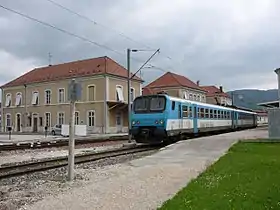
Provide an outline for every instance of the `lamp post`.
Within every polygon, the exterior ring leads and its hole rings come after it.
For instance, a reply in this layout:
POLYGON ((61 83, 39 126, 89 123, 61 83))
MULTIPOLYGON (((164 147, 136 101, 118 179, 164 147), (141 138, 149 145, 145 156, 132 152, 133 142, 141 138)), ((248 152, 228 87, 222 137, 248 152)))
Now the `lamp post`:
POLYGON ((132 49, 128 48, 127 51, 127 69, 128 73, 127 78, 128 88, 127 92, 128 96, 128 142, 131 143, 131 81, 136 74, 143 69, 146 64, 158 53, 160 49, 157 49, 149 59, 145 62, 144 63, 132 76, 130 76, 131 72, 130 67, 130 60, 131 52, 148 51, 152 51, 150 50, 146 50, 132 49))

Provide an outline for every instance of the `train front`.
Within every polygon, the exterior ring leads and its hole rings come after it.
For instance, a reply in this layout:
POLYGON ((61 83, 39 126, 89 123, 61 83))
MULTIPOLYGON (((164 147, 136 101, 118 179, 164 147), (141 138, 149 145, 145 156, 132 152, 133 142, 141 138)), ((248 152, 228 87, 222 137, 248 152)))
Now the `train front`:
POLYGON ((147 96, 141 96, 136 98, 133 103, 131 119, 131 133, 137 143, 159 143, 163 141, 166 136, 166 120, 167 114, 166 107, 168 107, 168 101, 166 95, 151 95, 147 96))

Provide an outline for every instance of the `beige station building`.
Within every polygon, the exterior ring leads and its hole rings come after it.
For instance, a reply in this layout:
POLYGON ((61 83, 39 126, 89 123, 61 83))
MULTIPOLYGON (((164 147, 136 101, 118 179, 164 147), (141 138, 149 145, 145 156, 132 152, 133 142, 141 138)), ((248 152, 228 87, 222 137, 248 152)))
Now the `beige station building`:
POLYGON ((200 102, 206 102, 206 91, 199 86, 199 82, 195 83, 189 79, 187 77, 170 72, 166 72, 166 73, 150 83, 143 88, 143 95, 146 95, 155 94, 159 92, 164 92, 171 96, 200 102))
MULTIPOLYGON (((55 125, 69 124, 70 114, 70 107, 68 97, 68 88, 70 81, 74 78, 81 84, 82 88, 81 100, 76 101, 75 124, 87 125, 87 133, 119 133, 128 131, 128 111, 127 94, 128 90, 127 81, 128 73, 126 69, 108 57, 102 57, 43 67, 34 69, 27 73, 9 82, 1 87, 2 91, 2 131, 7 131, 7 127, 12 127, 13 132, 43 132, 46 125, 49 129, 55 125)), ((142 94, 142 80, 136 76, 131 79, 131 88, 130 92, 132 100, 136 97, 142 94)))

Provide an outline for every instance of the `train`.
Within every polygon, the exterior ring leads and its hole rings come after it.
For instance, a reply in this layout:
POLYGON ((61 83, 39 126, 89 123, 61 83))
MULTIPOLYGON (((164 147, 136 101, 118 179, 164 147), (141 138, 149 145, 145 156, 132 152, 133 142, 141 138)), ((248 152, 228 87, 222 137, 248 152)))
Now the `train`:
POLYGON ((183 138, 191 137, 213 132, 230 131, 253 128, 257 127, 257 113, 234 108, 194 101, 184 99, 170 96, 167 94, 161 93, 159 94, 140 96, 136 97, 133 102, 130 119, 131 125, 130 133, 137 143, 146 143, 150 144, 155 143, 170 143, 175 142, 183 138))

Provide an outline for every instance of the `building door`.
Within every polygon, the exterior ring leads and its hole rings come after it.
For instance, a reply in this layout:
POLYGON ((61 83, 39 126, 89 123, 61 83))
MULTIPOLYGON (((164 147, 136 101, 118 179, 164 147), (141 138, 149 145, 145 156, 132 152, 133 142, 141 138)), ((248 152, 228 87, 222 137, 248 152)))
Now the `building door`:
POLYGON ((122 119, 122 113, 121 112, 117 112, 116 117, 116 123, 117 133, 123 132, 122 131, 123 124, 122 119))
POLYGON ((33 132, 38 132, 38 119, 37 115, 35 116, 33 116, 33 132))
POLYGON ((21 116, 22 115, 18 114, 16 116, 16 124, 17 128, 16 126, 16 131, 19 132, 21 131, 21 116))

